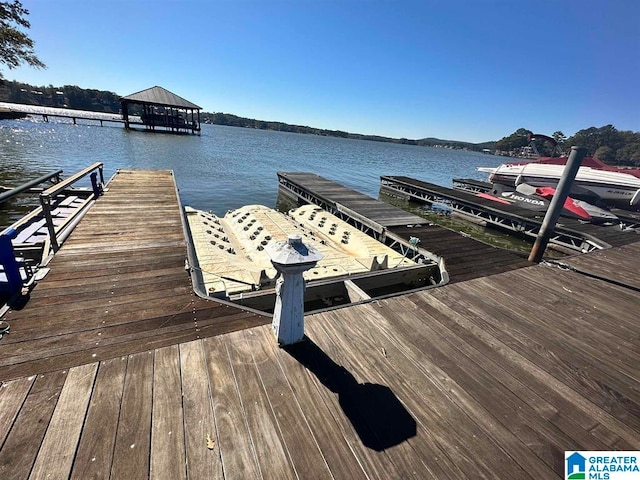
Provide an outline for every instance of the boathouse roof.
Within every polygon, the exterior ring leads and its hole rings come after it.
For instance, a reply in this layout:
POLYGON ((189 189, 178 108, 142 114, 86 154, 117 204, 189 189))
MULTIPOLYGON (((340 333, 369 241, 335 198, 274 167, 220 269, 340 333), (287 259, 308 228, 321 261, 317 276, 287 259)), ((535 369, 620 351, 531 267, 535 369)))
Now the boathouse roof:
POLYGON ((199 110, 203 108, 159 86, 155 86, 124 97, 120 100, 134 103, 151 104, 173 107, 180 108, 194 109, 199 110))

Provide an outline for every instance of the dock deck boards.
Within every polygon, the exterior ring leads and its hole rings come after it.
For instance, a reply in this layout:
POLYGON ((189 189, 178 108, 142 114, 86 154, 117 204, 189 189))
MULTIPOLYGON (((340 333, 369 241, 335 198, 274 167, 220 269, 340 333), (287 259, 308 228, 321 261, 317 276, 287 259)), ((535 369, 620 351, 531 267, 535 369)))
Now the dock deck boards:
POLYGON ((637 278, 640 243, 565 259, 579 271, 537 265, 401 296, 310 315, 306 318, 307 341, 284 350, 278 347, 263 317, 248 311, 194 297, 184 268, 185 248, 171 172, 119 172, 106 195, 93 206, 51 264, 51 273, 35 288, 25 309, 7 314, 13 330, 0 341, 0 478, 224 479, 319 478, 379 479, 400 478, 563 478, 564 450, 640 450, 640 349, 637 278), (137 182, 165 185, 140 194, 137 182), (127 205, 116 192, 138 197, 127 205), (145 223, 139 215, 155 209, 145 223), (601 265, 599 279, 581 272, 593 273, 601 265), (131 213, 137 222, 121 219, 131 213))
POLYGON ((11 323, 11 332, 0 341, 0 380, 56 370, 99 360, 112 358, 269 322, 268 317, 213 301, 202 300, 193 293, 188 273, 185 269, 186 248, 174 178, 170 171, 120 170, 109 184, 107 193, 93 205, 49 265, 51 272, 34 288, 24 309, 11 311, 3 318, 11 323))
POLYGON ((396 207, 374 199, 357 191, 312 173, 278 172, 280 176, 311 192, 317 197, 332 205, 339 204, 344 206, 384 227, 398 226, 425 223, 424 219, 396 207))
POLYGON ((4 382, 0 391, 0 478, 37 478, 46 465, 55 465, 56 478, 210 478, 370 478, 562 478, 565 450, 640 450, 640 340, 637 335, 638 292, 575 272, 538 265, 417 293, 307 316, 307 342, 285 349, 278 348, 267 325, 248 329, 4 382))
POLYGON ((569 265, 569 266, 596 276, 623 283, 639 290, 640 290, 640 276, 638 273, 638 267, 636 261, 630 261, 630 259, 635 259, 640 257, 640 241, 614 249, 611 249, 595 252, 591 255, 579 255, 568 258, 562 260, 562 263, 569 265))
POLYGON ((423 225, 415 227, 391 227, 389 231, 404 238, 417 237, 420 241, 419 246, 445 259, 446 269, 452 283, 508 271, 532 265, 527 259, 509 251, 491 246, 455 231, 436 225, 423 225))

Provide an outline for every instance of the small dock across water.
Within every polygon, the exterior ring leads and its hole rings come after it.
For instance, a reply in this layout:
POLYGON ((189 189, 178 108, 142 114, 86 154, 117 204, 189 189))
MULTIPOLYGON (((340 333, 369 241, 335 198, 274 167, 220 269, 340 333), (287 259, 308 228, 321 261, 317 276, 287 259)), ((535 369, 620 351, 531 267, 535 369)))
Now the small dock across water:
POLYGON ((4 102, 0 102, 0 109, 9 112, 19 113, 27 115, 32 115, 41 116, 44 121, 49 122, 49 117, 58 118, 69 118, 76 125, 78 120, 86 120, 98 122, 103 126, 104 122, 124 124, 124 120, 120 114, 70 109, 64 108, 40 106, 36 105, 19 104, 4 102))
POLYGON ((303 479, 478 478, 515 479, 563 478, 565 450, 640 450, 640 340, 638 333, 640 242, 563 260, 571 269, 537 265, 423 291, 306 316, 308 341, 288 349, 277 348, 268 325, 247 328, 270 319, 237 307, 194 297, 184 266, 186 250, 175 186, 170 172, 119 172, 50 264, 51 272, 36 288, 24 309, 7 314, 12 330, 0 343, 0 478, 223 479, 303 479))

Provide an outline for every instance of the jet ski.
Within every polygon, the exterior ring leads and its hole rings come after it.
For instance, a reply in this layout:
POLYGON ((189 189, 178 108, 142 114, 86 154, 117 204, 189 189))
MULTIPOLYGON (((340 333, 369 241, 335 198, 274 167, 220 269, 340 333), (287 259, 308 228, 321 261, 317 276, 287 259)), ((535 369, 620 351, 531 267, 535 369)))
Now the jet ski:
MULTIPOLYGON (((553 187, 537 187, 524 183, 518 184, 515 188, 495 182, 492 191, 476 194, 480 197, 504 204, 510 204, 537 212, 541 215, 545 214, 556 191, 553 187)), ((609 211, 583 200, 579 200, 568 196, 561 212, 561 216, 577 219, 581 221, 597 224, 619 222, 618 217, 609 211)))
MULTIPOLYGON (((583 200, 567 197, 563 206, 564 210, 567 210, 573 213, 580 219, 594 224, 613 223, 619 223, 619 218, 610 211, 583 200)), ((552 187, 535 187, 525 184, 520 184, 517 188, 530 192, 534 189, 537 196, 550 201, 556 193, 556 189, 552 187)))

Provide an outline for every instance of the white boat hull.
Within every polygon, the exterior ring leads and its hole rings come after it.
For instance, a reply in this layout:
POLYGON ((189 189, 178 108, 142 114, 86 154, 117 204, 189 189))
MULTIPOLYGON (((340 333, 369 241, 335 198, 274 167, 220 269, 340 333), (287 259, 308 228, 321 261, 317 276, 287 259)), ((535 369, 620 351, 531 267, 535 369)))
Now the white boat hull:
MULTIPOLYGON (((640 178, 628 174, 594 169, 587 167, 580 167, 573 184, 593 192, 606 203, 621 206, 627 208, 640 206, 640 178)), ((522 165, 502 165, 494 169, 481 169, 491 174, 489 178, 490 182, 512 185, 523 183, 541 187, 545 186, 556 187, 564 170, 564 165, 548 165, 531 163, 522 165)))

